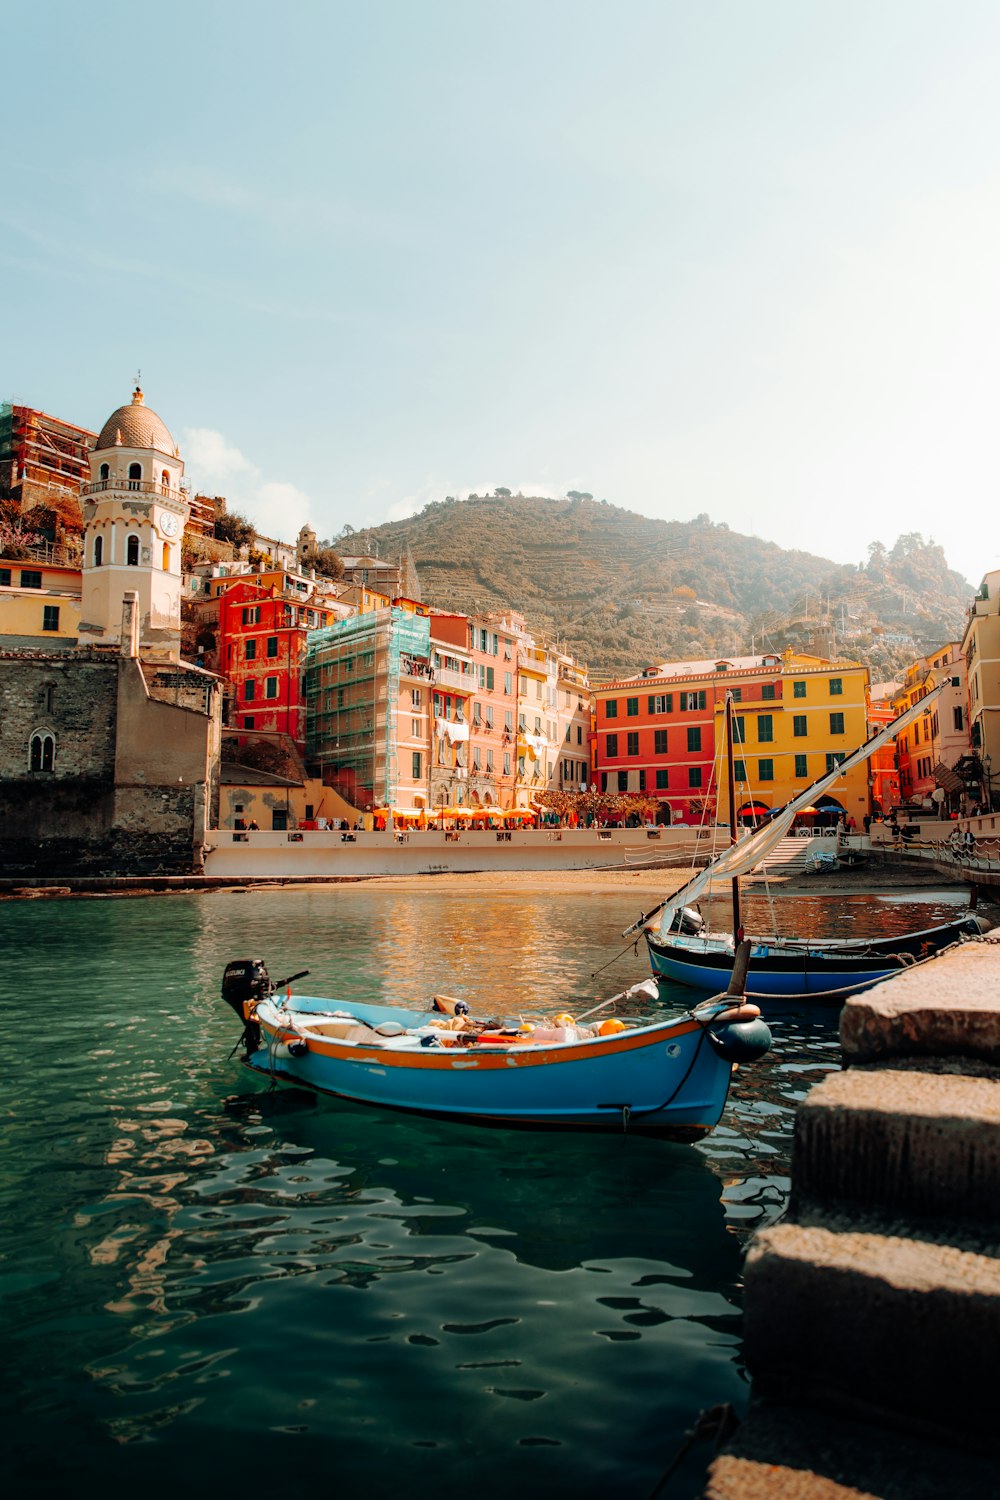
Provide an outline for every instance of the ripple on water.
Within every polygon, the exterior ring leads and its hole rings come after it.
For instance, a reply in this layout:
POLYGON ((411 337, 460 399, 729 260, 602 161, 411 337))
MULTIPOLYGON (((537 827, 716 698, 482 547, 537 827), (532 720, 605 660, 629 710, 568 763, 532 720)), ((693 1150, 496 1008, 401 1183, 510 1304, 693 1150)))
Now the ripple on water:
MULTIPOLYGON (((770 1016, 776 1046, 762 1064, 738 1072, 721 1127, 696 1148, 644 1140, 480 1131, 321 1101, 297 1090, 272 1091, 227 1059, 239 1027, 217 998, 221 969, 232 956, 263 953, 275 974, 310 966, 314 993, 405 1002, 444 988, 499 1016, 579 1010, 645 975, 632 953, 602 974, 635 910, 630 897, 491 897, 367 887, 106 902, 0 904, 0 935, 18 991, 0 999, 19 1051, 5 1088, 6 1170, 0 1184, 0 1279, 11 1386, 19 1391, 9 1459, 23 1486, 105 1480, 111 1458, 117 1485, 138 1484, 148 1497, 230 1483, 249 1454, 255 1483, 334 1483, 344 1497, 398 1495, 399 1475, 447 1500, 453 1496, 648 1493, 702 1406, 743 1399, 739 1294, 742 1239, 784 1207, 795 1102, 839 1060, 835 1009, 783 1007, 770 1016)), ((701 1455, 693 1456, 670 1493, 697 1493, 701 1455)), ((666 991, 641 1014, 660 1015, 690 997, 666 991)), ((893 904, 892 919, 911 926, 913 907, 893 904)), ((803 919, 831 913, 812 897, 803 919)))

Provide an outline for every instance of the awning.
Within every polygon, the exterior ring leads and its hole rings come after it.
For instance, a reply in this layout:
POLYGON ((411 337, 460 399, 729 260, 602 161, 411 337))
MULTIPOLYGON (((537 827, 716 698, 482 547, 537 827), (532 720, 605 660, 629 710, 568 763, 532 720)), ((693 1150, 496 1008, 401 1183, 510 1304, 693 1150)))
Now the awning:
POLYGON ((960 776, 951 768, 941 763, 937 763, 933 769, 932 774, 938 785, 948 792, 956 793, 963 790, 964 784, 960 776))

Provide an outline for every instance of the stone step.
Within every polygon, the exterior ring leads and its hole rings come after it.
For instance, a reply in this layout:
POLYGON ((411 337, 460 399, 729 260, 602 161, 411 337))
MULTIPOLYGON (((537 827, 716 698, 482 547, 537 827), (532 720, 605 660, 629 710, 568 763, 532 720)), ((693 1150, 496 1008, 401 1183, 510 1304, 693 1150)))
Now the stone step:
POLYGON ((762 1231, 752 1243, 746 1260, 744 1348, 756 1395, 768 1402, 802 1402, 852 1416, 899 1425, 936 1441, 963 1441, 976 1450, 994 1443, 993 1423, 985 1411, 997 1389, 997 1350, 1000 1346, 1000 1262, 992 1245, 988 1254, 915 1237, 906 1222, 859 1230, 850 1218, 811 1223, 780 1223, 762 1231))
POLYGON ((852 1421, 791 1407, 769 1408, 754 1407, 726 1448, 710 1466, 702 1500, 974 1500, 997 1492, 997 1470, 993 1460, 852 1421))
POLYGON ((963 943, 932 963, 907 970, 846 1003, 841 1018, 841 1042, 845 1066, 870 1062, 895 1066, 929 1058, 956 1058, 995 1069, 1000 1058, 1000 1011, 996 991, 998 937, 991 933, 987 938, 963 943))
POLYGON ((791 1215, 797 1219, 810 1204, 850 1205, 891 1216, 943 1217, 952 1224, 968 1220, 991 1226, 997 1223, 1000 1200, 1000 1083, 998 1079, 891 1069, 856 1068, 830 1075, 810 1091, 796 1112, 791 1215))

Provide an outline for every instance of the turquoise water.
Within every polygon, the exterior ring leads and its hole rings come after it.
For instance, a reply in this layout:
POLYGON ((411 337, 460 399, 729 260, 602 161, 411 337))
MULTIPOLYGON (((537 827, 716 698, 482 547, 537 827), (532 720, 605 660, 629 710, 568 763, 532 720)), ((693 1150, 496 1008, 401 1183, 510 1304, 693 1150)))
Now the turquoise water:
MULTIPOLYGON (((148 1498, 263 1481, 295 1490, 325 1484, 341 1498, 395 1496, 414 1487, 443 1500, 459 1496, 647 1496, 701 1408, 747 1396, 740 1352, 740 1271, 744 1232, 780 1212, 786 1193, 791 1126, 796 1100, 838 1060, 835 1009, 786 1010, 774 1015, 775 1052, 739 1074, 721 1127, 699 1148, 644 1140, 478 1130, 338 1104, 265 1084, 228 1058, 240 1025, 217 997, 222 969, 231 957, 263 955, 275 977, 309 966, 309 991, 403 1002, 440 990, 468 997, 480 1015, 580 1010, 647 973, 632 951, 596 979, 592 972, 619 952, 635 902, 618 897, 468 896, 357 885, 326 889, 0 904, 7 983, 1 1003, 7 1049, 0 1186, 0 1286, 9 1423, 5 1455, 23 1494, 134 1484, 148 1498)), ((946 902, 917 909, 895 903, 881 917, 902 927, 955 910, 946 902)), ((666 1496, 697 1494, 706 1454, 683 1465, 666 1496)))

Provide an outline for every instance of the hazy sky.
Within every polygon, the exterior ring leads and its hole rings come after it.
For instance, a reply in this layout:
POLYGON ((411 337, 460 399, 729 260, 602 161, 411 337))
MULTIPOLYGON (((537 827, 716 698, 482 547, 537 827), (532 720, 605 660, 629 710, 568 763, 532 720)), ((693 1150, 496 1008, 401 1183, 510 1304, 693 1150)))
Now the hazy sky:
POLYGON ((1000 321, 1000 4, 909 0, 734 0, 646 3, 302 0, 140 4, 45 0, 4 10, 4 191, 0 205, 0 393, 93 428, 128 397, 137 367, 150 403, 180 440, 192 484, 227 496, 266 532, 291 537, 307 519, 321 535, 403 516, 432 499, 500 486, 558 495, 574 487, 651 516, 712 520, 844 561, 861 561, 869 541, 917 530, 943 543, 950 562, 973 581, 1000 562, 996 499, 1000 321))

